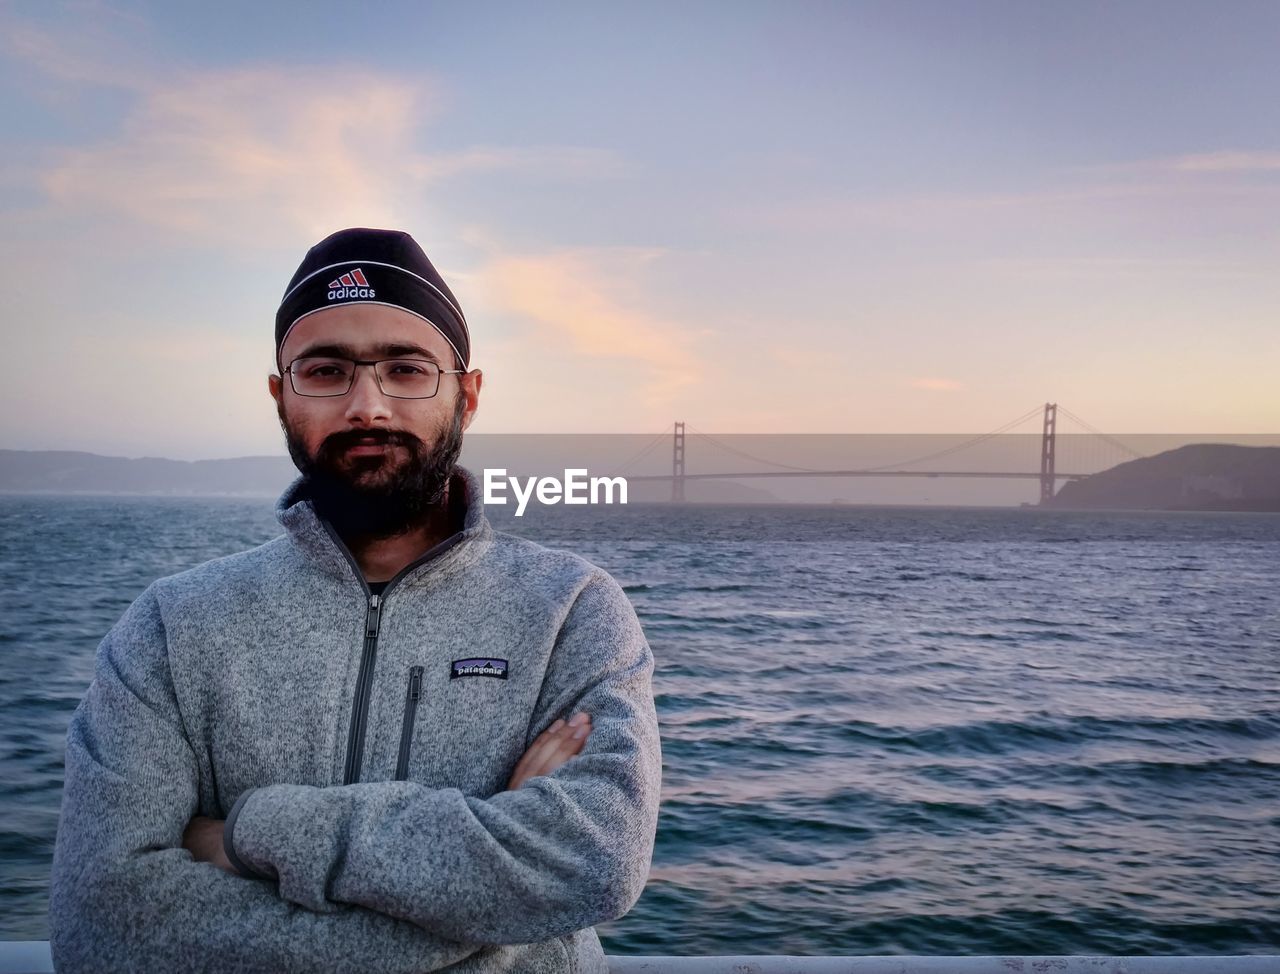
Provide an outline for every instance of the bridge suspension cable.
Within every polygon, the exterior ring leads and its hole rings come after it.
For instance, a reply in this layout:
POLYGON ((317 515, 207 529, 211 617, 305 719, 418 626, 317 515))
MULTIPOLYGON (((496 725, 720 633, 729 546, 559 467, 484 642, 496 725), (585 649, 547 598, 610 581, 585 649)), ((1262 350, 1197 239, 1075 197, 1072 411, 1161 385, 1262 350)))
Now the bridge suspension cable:
POLYGON ((688 429, 696 435, 701 437, 727 451, 749 459, 769 465, 796 471, 814 473, 823 472, 815 468, 795 466, 765 459, 735 448, 718 440, 710 435, 697 430, 691 424, 687 424, 688 429))
POLYGON ((871 472, 880 470, 895 469, 915 463, 948 455, 970 447, 1002 433, 1024 422, 1043 411, 1043 406, 1037 405, 1022 415, 989 432, 978 436, 954 446, 909 460, 867 469, 871 472))
MULTIPOLYGON (((861 468, 868 472, 895 469, 925 460, 932 459, 960 451, 1006 431, 1026 421, 1043 410, 1043 406, 1037 405, 1018 417, 987 433, 977 436, 958 445, 905 461, 900 461, 875 467, 861 468)), ((801 472, 818 473, 823 471, 817 468, 796 466, 766 459, 735 448, 711 436, 696 429, 690 424, 689 428, 692 432, 727 451, 751 460, 773 466, 801 472)))
POLYGON ((616 469, 616 475, 621 475, 625 473, 628 467, 637 462, 647 454, 660 442, 664 442, 670 433, 672 427, 669 426, 654 437, 650 442, 637 453, 631 457, 616 469))
POLYGON ((1142 458, 1145 454, 1134 450, 1115 438, 1097 429, 1064 407, 1058 406, 1059 411, 1087 430, 1133 458, 1142 458))

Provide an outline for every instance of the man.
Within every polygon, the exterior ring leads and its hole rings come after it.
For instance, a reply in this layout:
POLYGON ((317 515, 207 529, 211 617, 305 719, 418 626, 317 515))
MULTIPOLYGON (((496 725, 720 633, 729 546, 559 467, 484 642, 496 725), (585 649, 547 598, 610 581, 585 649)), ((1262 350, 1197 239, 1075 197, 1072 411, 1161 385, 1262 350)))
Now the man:
POLYGON ((483 512, 480 479, 454 462, 478 405, 482 373, 469 369, 470 335, 457 301, 413 239, 403 232, 355 228, 333 234, 310 249, 286 291, 276 319, 277 367, 268 383, 299 475, 276 503, 284 536, 151 583, 97 648, 95 677, 68 727, 65 787, 49 892, 51 952, 58 971, 605 972, 608 967, 592 925, 625 915, 643 891, 653 853, 662 758, 651 686, 653 657, 630 602, 609 574, 578 557, 492 530, 483 512))

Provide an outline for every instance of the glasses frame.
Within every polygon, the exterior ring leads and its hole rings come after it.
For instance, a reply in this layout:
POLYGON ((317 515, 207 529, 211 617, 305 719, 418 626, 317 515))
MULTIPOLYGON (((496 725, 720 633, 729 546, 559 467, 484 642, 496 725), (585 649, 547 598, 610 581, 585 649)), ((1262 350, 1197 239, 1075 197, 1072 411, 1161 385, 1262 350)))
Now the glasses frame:
POLYGON ((308 398, 338 398, 349 394, 354 386, 357 371, 360 366, 372 366, 376 382, 381 393, 386 397, 410 400, 421 400, 433 398, 438 394, 440 386, 440 376, 446 374, 467 374, 467 370, 441 368, 438 363, 427 359, 416 359, 403 356, 374 360, 357 360, 335 356, 306 355, 295 358, 283 372, 289 375, 290 386, 296 395, 308 398), (347 388, 341 393, 316 394, 302 393, 296 388, 294 367, 298 361, 315 358, 352 363, 353 367, 347 388), (402 362, 411 362, 434 366, 437 371, 435 390, 428 396, 400 396, 387 392, 383 386, 382 379, 377 366, 385 362, 402 362))

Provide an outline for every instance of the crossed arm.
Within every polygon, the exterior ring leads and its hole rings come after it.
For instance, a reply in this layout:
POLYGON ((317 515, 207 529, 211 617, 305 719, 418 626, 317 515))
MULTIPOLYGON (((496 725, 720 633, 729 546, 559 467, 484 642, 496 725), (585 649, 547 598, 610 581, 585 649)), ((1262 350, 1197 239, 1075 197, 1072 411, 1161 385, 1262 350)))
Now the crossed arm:
POLYGON ((654 661, 629 603, 615 581, 601 574, 584 586, 560 634, 533 726, 544 729, 570 709, 591 713, 594 725, 577 759, 485 800, 400 780, 327 788, 275 783, 242 795, 231 838, 237 857, 260 879, 234 875, 197 860, 183 842, 198 805, 198 765, 182 725, 168 668, 162 617, 153 585, 137 599, 99 646, 94 681, 73 716, 68 733, 65 788, 50 889, 50 944, 57 970, 185 969, 191 971, 329 969, 339 957, 357 955, 372 969, 409 972, 448 966, 487 944, 533 943, 622 916, 638 898, 647 876, 656 825, 661 759, 650 681, 654 661))
MULTIPOLYGON (((585 711, 580 711, 567 721, 560 717, 541 733, 519 761, 505 789, 513 792, 532 777, 549 774, 581 750, 591 729, 590 715, 585 711)), ((224 819, 197 815, 189 823, 183 835, 183 847, 190 851, 197 862, 208 862, 233 875, 243 875, 228 857, 224 819)))

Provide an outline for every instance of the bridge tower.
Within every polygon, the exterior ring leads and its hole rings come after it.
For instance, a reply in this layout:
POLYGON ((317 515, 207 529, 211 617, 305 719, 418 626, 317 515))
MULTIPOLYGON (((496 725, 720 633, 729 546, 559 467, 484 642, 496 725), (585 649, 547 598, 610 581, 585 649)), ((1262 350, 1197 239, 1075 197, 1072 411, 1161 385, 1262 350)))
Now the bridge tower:
POLYGON ((1045 504, 1053 499, 1055 486, 1056 412, 1056 403, 1046 403, 1044 409, 1040 478, 1040 504, 1045 504))
POLYGON ((672 503, 682 503, 685 499, 684 491, 685 481, 685 423, 677 421, 674 425, 673 456, 672 503))

